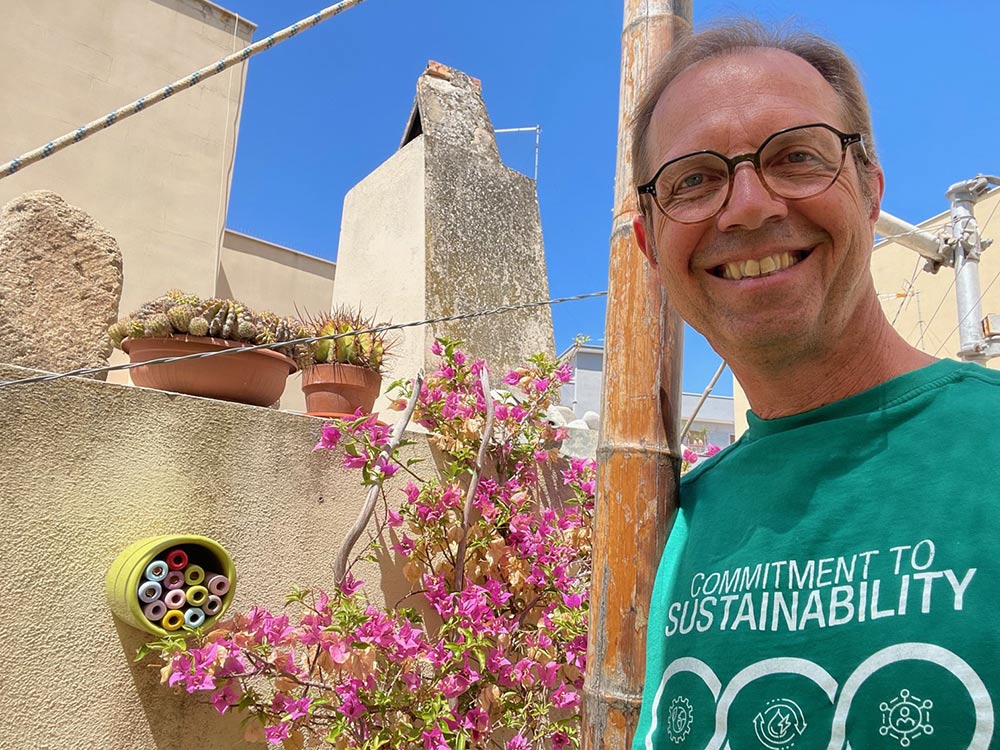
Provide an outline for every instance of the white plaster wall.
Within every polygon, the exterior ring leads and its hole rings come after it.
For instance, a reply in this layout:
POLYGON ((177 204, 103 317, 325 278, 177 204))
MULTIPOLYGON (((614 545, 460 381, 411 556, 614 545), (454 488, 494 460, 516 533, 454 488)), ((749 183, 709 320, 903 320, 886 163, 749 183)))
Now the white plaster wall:
MULTIPOLYGON (((424 137, 417 137, 394 154, 345 195, 333 297, 333 304, 360 307, 366 315, 373 316, 379 321, 400 323, 425 319, 425 286, 426 270, 424 137)), ((413 327, 393 334, 396 341, 392 355, 386 362, 384 384, 399 378, 411 378, 425 364, 430 342, 427 327, 413 327)), ((388 400, 382 395, 376 405, 376 410, 383 409, 388 400)), ((382 418, 391 419, 397 412, 386 412, 382 418)))

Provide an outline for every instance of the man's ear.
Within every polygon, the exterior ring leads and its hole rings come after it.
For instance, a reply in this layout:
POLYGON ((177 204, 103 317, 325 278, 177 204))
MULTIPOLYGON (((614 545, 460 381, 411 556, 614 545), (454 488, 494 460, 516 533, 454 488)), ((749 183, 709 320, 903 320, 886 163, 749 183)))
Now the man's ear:
POLYGON ((656 268, 658 264, 655 247, 651 236, 647 236, 644 216, 640 213, 634 216, 632 221, 633 231, 636 242, 652 268, 656 268))
POLYGON ((864 177, 869 180, 871 201, 869 218, 874 224, 879 218, 881 201, 884 194, 885 182, 883 170, 878 166, 871 166, 869 174, 864 177))

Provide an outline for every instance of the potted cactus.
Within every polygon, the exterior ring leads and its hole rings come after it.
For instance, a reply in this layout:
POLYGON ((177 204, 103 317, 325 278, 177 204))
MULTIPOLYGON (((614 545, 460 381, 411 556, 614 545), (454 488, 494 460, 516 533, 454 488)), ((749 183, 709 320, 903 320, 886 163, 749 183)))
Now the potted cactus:
POLYGON ((303 327, 309 336, 340 336, 336 338, 313 342, 299 356, 298 363, 302 371, 302 388, 305 395, 307 414, 326 417, 352 415, 359 409, 370 413, 381 389, 383 363, 391 344, 385 332, 351 333, 375 328, 379 324, 359 312, 346 307, 339 307, 329 313, 304 318, 303 327))
MULTIPOLYGON (((168 357, 291 340, 302 335, 301 323, 291 318, 281 318, 269 312, 257 313, 238 301, 226 299, 201 299, 196 296, 173 290, 144 305, 135 312, 112 325, 109 332, 113 345, 127 353, 133 363, 168 357)), ((279 399, 288 376, 297 369, 295 358, 303 356, 305 347, 291 345, 280 350, 261 349, 234 356, 222 356, 134 368, 129 372, 135 385, 262 406, 271 405, 279 399)))

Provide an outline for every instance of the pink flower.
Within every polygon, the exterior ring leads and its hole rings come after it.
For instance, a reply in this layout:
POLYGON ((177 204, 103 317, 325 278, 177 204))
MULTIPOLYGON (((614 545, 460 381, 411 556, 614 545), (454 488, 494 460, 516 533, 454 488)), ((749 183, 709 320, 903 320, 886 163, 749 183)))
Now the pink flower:
POLYGON ((531 746, 527 739, 521 734, 517 732, 506 744, 506 750, 530 750, 531 746))
POLYGON ((516 371, 509 371, 503 378, 503 382, 508 385, 513 386, 518 385, 520 381, 522 376, 520 372, 516 371))
POLYGON ((264 729, 265 738, 269 744, 280 746, 283 740, 289 736, 290 730, 290 725, 285 722, 281 722, 275 725, 264 729))
POLYGON ((569 747, 571 742, 569 737, 565 732, 557 731, 551 735, 552 746, 553 750, 563 750, 569 747))
POLYGON ((434 727, 431 731, 426 730, 422 731, 421 736, 423 743, 424 750, 451 750, 445 741, 442 733, 440 727, 434 727))
POLYGON ((559 708, 574 708, 580 705, 580 699, 579 695, 576 691, 568 689, 564 682, 555 690, 552 696, 553 705, 559 708))
POLYGON ((443 354, 443 348, 439 340, 435 339, 436 340, 432 343, 431 350, 434 355, 439 356, 443 354))
POLYGON ((539 463, 545 463, 548 458, 548 452, 544 450, 534 450, 534 456, 535 460, 539 463))
POLYGON ((579 608, 583 601, 583 596, 577 593, 571 594, 564 594, 562 596, 562 600, 566 607, 573 608, 579 608))
POLYGON ((698 457, 696 453, 689 448, 685 447, 683 451, 683 460, 690 464, 694 464, 698 461, 698 457))
POLYGON ((461 366, 465 363, 466 359, 465 354, 461 351, 456 349, 453 355, 453 360, 456 366, 461 366))
POLYGON ((347 573, 343 581, 339 584, 339 588, 342 593, 348 596, 353 594, 363 585, 363 581, 355 578, 351 573, 347 573))
POLYGON ((554 374, 557 379, 562 383, 567 383, 572 379, 573 371, 569 363, 563 363, 557 367, 554 374))
POLYGON ((721 448, 717 445, 710 443, 706 446, 705 455, 709 457, 713 456, 720 452, 721 448))
POLYGON ((312 450, 315 451, 322 449, 334 449, 342 436, 340 431, 331 424, 325 424, 322 429, 321 439, 312 450))
POLYGON ((402 525, 404 520, 402 516, 398 511, 389 509, 387 516, 387 523, 390 528, 397 528, 402 525))
POLYGON ((235 706, 239 700, 239 696, 233 685, 232 681, 227 681, 225 685, 211 695, 211 702, 219 714, 223 714, 231 707, 235 706))
POLYGON ((415 548, 415 542, 403 533, 399 543, 392 545, 392 549, 398 554, 407 557, 411 555, 415 548))

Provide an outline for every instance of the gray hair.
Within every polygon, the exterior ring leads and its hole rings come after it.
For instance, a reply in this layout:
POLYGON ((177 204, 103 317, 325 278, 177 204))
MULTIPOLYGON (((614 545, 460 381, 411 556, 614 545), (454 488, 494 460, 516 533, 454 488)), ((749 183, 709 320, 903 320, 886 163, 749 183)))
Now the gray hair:
MULTIPOLYGON (((867 153, 867 163, 863 149, 854 149, 854 156, 859 165, 877 165, 869 106, 856 68, 840 47, 814 34, 782 28, 769 28, 754 19, 739 19, 687 36, 675 44, 652 76, 647 90, 640 100, 632 128, 633 143, 632 148, 634 181, 637 186, 650 179, 652 167, 647 166, 646 140, 653 112, 663 92, 682 71, 700 62, 752 49, 779 49, 798 56, 813 66, 833 88, 842 102, 848 131, 861 133, 867 153)), ((861 179, 864 192, 870 201, 868 182, 861 179)))

